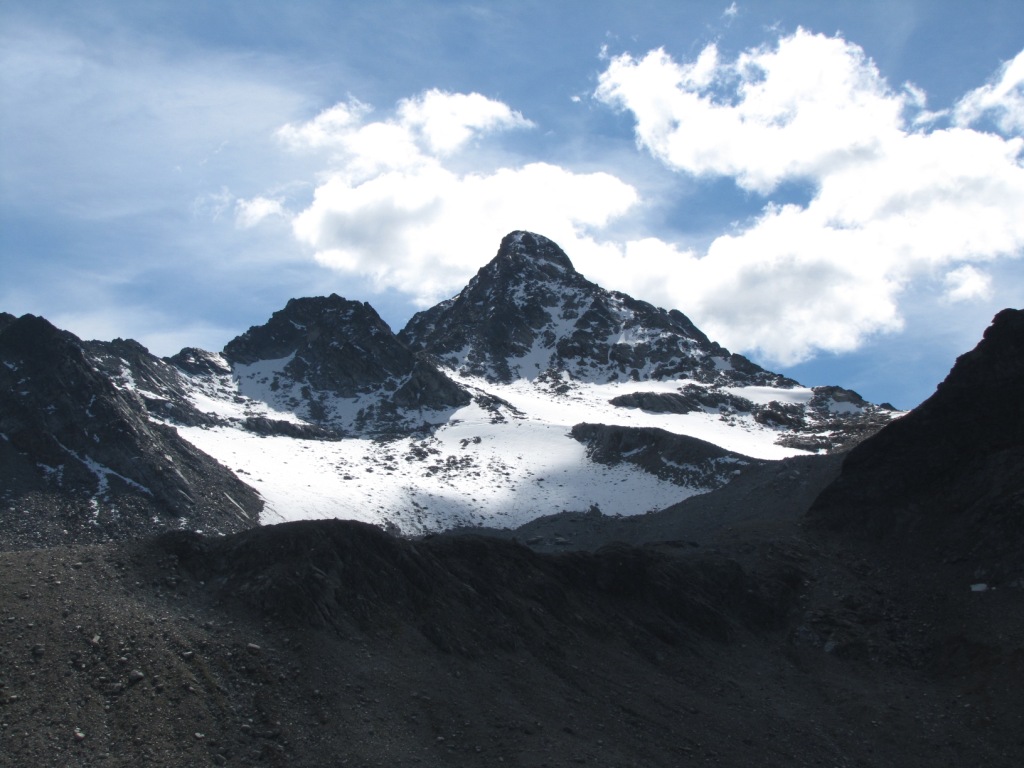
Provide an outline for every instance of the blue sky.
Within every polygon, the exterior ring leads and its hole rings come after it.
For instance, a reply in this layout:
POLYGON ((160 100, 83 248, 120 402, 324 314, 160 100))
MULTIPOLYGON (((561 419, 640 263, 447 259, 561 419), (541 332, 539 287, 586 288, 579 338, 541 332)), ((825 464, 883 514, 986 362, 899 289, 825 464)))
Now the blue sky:
POLYGON ((455 293, 494 254, 501 236, 511 229, 533 229, 558 241, 583 274, 603 285, 686 313, 716 341, 808 384, 840 383, 872 399, 911 408, 930 394, 959 354, 974 346, 996 310, 1024 304, 1024 2, 429 2, 5 2, 0 16, 0 310, 41 315, 85 338, 133 337, 164 356, 187 344, 216 349, 296 296, 330 293, 370 302, 397 331, 414 311, 455 293))

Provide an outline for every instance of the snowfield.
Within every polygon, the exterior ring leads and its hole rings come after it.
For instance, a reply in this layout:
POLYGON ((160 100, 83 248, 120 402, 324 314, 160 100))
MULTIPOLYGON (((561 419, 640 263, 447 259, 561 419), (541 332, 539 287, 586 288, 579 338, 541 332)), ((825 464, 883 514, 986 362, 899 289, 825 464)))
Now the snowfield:
MULTIPOLYGON (((513 528, 537 517, 561 511, 585 511, 596 505, 604 514, 633 515, 663 508, 710 488, 682 487, 625 462, 611 467, 589 459, 585 446, 570 436, 571 427, 582 422, 661 429, 706 440, 734 452, 761 459, 780 459, 803 452, 774 444, 780 433, 741 413, 725 415, 716 411, 664 415, 610 405, 611 398, 633 392, 677 392, 688 381, 648 381, 602 384, 572 382, 565 394, 555 394, 544 384, 524 379, 505 385, 453 373, 455 380, 476 394, 499 398, 505 403, 487 409, 476 402, 456 410, 432 435, 387 439, 354 437, 336 441, 302 440, 290 437, 256 434, 233 425, 210 427, 176 427, 183 438, 221 462, 259 492, 266 503, 261 523, 320 518, 343 518, 396 527, 407 535, 476 524, 513 528)), ((240 394, 255 394, 250 369, 235 377, 233 387, 224 376, 215 390, 207 385, 196 391, 191 401, 201 410, 238 420, 248 414, 263 413, 300 423, 302 419, 240 394)), ((806 402, 811 390, 793 390, 793 401, 806 402)), ((752 399, 759 394, 738 387, 735 394, 752 399)))

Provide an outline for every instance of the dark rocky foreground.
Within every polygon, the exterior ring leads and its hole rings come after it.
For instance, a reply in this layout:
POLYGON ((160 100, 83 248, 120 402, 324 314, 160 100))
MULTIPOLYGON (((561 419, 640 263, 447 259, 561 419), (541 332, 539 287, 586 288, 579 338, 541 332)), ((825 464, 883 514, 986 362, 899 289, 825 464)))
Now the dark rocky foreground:
POLYGON ((727 534, 706 545, 609 546, 596 553, 538 554, 517 543, 473 536, 404 541, 355 522, 308 522, 255 530, 217 539, 177 533, 140 543, 0 553, 0 764, 13 765, 565 766, 810 765, 871 766, 1016 766, 1024 759, 1024 651, 1021 647, 1024 592, 1010 588, 977 593, 942 572, 923 573, 839 540, 787 526, 754 535, 727 534))

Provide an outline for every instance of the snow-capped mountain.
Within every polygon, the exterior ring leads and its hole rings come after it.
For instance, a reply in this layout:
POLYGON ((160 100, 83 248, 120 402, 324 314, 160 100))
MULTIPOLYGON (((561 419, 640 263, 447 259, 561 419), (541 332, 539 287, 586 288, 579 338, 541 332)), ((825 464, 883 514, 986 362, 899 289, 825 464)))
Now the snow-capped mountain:
POLYGON ((556 244, 540 235, 518 231, 504 237, 496 257, 481 270, 458 295, 414 316, 398 337, 413 349, 427 352, 449 369, 492 382, 509 383, 519 379, 600 383, 643 380, 690 379, 707 384, 738 384, 790 387, 797 383, 767 371, 711 342, 681 311, 660 309, 622 293, 607 290, 585 279, 556 244))
MULTIPOLYGON (((151 429, 183 439, 249 484, 264 502, 260 521, 336 517, 361 520, 413 533, 467 525, 514 526, 551 512, 599 509, 607 514, 640 514, 723 485, 751 463, 841 447, 877 430, 894 415, 890 408, 869 404, 852 392, 836 387, 807 389, 713 343, 680 312, 660 309, 587 281, 554 242, 534 233, 514 232, 503 239, 498 252, 457 296, 415 316, 397 336, 369 305, 335 296, 297 299, 215 353, 190 348, 162 361, 134 342, 77 342, 93 375, 105 378, 112 393, 145 410, 151 429)), ((129 472, 123 476, 153 493, 151 486, 129 472)))

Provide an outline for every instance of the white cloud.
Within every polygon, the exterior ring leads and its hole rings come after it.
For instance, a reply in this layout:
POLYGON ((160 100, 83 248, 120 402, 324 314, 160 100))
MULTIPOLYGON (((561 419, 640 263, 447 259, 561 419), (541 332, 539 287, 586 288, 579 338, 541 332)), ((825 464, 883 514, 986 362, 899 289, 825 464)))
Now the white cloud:
MULTIPOLYGON (((772 47, 746 51, 731 62, 722 62, 714 46, 708 46, 693 63, 678 64, 660 49, 638 59, 625 55, 612 59, 600 79, 596 98, 635 115, 637 143, 673 170, 696 176, 725 176, 767 199, 761 216, 716 239, 702 256, 678 251, 662 255, 669 272, 647 297, 684 309, 710 335, 739 350, 757 351, 782 364, 796 363, 822 350, 841 352, 857 348, 869 335, 902 327, 901 301, 906 285, 948 270, 950 299, 983 295, 982 273, 966 269, 969 262, 1021 256, 1024 239, 1024 172, 1019 159, 1024 142, 959 127, 927 131, 916 120, 924 111, 925 93, 912 87, 893 92, 859 46, 799 30, 772 47), (812 196, 806 204, 776 205, 770 197, 781 183, 808 183, 812 196)), ((1008 65, 998 83, 1012 79, 1008 65)))
POLYGON ((399 103, 393 117, 365 123, 345 105, 327 111, 305 125, 288 125, 278 133, 291 147, 332 148, 331 168, 317 185, 312 202, 292 219, 296 239, 313 249, 317 261, 324 266, 371 279, 378 289, 395 288, 412 296, 422 306, 453 294, 492 255, 502 236, 513 229, 531 229, 548 235, 577 257, 600 251, 591 233, 638 203, 636 189, 607 173, 578 174, 552 164, 532 163, 468 173, 449 166, 459 152, 472 151, 471 140, 500 130, 532 127, 531 123, 506 105, 475 94, 449 94, 434 90, 399 103), (340 118, 326 117, 338 109, 340 118))
POLYGON ((416 98, 403 100, 397 108, 400 124, 418 130, 430 151, 443 155, 452 153, 476 135, 502 129, 523 128, 532 127, 532 123, 503 103, 489 99, 477 93, 464 94, 443 92, 433 88, 416 98))
POLYGON ((356 158, 374 158, 370 167, 399 166, 421 152, 433 156, 450 155, 475 137, 501 130, 533 127, 531 122, 505 104, 477 94, 450 93, 432 88, 416 97, 401 100, 397 106, 395 116, 386 120, 367 124, 363 121, 372 111, 371 107, 355 99, 329 107, 307 123, 283 125, 276 133, 292 149, 335 149, 356 158), (384 161, 385 157, 398 152, 398 161, 384 161))
POLYGON ((427 306, 454 293, 492 255, 503 235, 517 228, 546 233, 571 253, 583 255, 597 246, 586 232, 627 211, 638 200, 634 188, 604 173, 576 174, 556 166, 536 162, 517 168, 504 168, 488 174, 459 174, 436 163, 402 172, 392 171, 355 184, 339 173, 318 187, 313 203, 293 221, 296 238, 312 247, 320 264, 371 277, 379 288, 396 288, 413 296, 419 305, 427 306))
POLYGON ((352 126, 356 125, 371 110, 369 106, 353 99, 346 103, 339 103, 323 111, 312 120, 296 125, 289 123, 278 129, 277 134, 284 142, 297 149, 330 147, 344 144, 352 126))
POLYGON ((261 197, 256 197, 248 200, 242 199, 236 200, 236 225, 241 228, 252 228, 268 217, 279 216, 285 216, 286 213, 280 201, 261 197))
POLYGON ((1024 51, 1020 51, 1014 58, 1003 65, 997 77, 993 81, 970 92, 958 102, 954 111, 954 117, 958 125, 969 126, 987 115, 992 116, 996 124, 1006 134, 1024 131, 1024 51))
POLYGON ((715 45, 708 45, 693 63, 678 65, 662 50, 653 51, 638 60, 627 54, 614 58, 600 77, 597 99, 635 114, 637 143, 674 169, 697 175, 731 175, 745 189, 768 194, 784 179, 816 177, 878 153, 880 144, 899 133, 904 100, 891 92, 861 49, 843 40, 800 31, 780 41, 777 48, 746 51, 731 63, 720 62, 715 45))
POLYGON ((988 298, 992 292, 991 277, 970 265, 965 265, 946 273, 944 281, 947 288, 946 298, 951 302, 957 302, 988 298))

